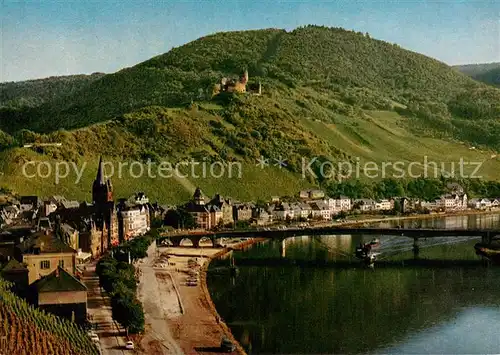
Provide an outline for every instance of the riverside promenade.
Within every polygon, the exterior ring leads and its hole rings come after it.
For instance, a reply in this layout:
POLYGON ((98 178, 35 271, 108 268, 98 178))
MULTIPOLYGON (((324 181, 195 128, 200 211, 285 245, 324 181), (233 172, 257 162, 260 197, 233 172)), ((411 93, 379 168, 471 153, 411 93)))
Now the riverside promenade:
MULTIPOLYGON (((204 247, 198 249, 182 247, 152 247, 148 251, 148 257, 135 265, 142 271, 140 278, 139 291, 139 300, 143 302, 146 321, 146 329, 138 350, 139 353, 156 355, 167 354, 220 354, 221 339, 226 336, 235 344, 236 348, 232 354, 246 354, 243 349, 232 335, 230 330, 219 316, 210 297, 206 283, 206 270, 211 259, 229 252, 229 248, 214 248, 210 246, 204 247), (193 268, 188 266, 195 259, 198 264, 199 275, 197 285, 189 285, 186 281, 193 268)), ((253 241, 233 243, 234 249, 253 243, 253 241)))
POLYGON ((99 337, 101 351, 102 355, 121 355, 125 354, 124 347, 126 343, 125 334, 125 330, 118 325, 113 319, 111 310, 110 299, 101 288, 99 285, 99 278, 95 272, 96 260, 86 265, 83 274, 82 281, 88 289, 87 302, 88 311, 93 323, 96 327, 95 331, 99 337))

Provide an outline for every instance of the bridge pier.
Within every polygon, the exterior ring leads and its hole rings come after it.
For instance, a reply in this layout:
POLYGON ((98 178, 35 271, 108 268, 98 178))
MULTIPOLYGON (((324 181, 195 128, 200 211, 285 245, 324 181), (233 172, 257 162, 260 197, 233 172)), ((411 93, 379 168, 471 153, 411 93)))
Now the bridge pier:
POLYGON ((487 244, 487 245, 491 244, 492 240, 492 236, 490 232, 485 232, 487 233, 482 236, 482 244, 487 244))
POLYGON ((418 243, 418 237, 414 237, 414 241, 412 249, 413 253, 414 259, 418 259, 419 257, 419 253, 420 249, 418 243))
POLYGON ((181 242, 181 239, 179 238, 171 238, 170 241, 172 242, 172 246, 175 247, 179 247, 181 242))
POLYGON ((281 258, 285 258, 286 256, 286 239, 284 239, 281 241, 280 252, 281 258))

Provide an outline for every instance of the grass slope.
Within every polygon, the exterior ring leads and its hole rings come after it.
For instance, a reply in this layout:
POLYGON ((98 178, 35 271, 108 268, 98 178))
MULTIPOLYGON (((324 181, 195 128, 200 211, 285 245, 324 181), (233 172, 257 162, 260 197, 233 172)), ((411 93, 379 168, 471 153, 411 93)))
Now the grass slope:
MULTIPOLYGON (((426 156, 429 163, 436 162, 439 170, 443 167, 446 172, 450 172, 455 164, 455 174, 459 172, 459 160, 481 163, 481 168, 476 176, 481 175, 484 179, 497 180, 500 175, 500 159, 494 151, 476 149, 459 142, 445 141, 431 137, 416 137, 408 126, 408 119, 390 111, 366 111, 364 118, 354 118, 342 117, 337 124, 311 119, 303 118, 298 122, 304 131, 333 144, 346 156, 337 160, 343 162, 352 161, 354 169, 359 157, 360 166, 368 162, 376 162, 381 170, 383 163, 403 162, 406 169, 411 162, 419 163, 412 168, 411 173, 416 175, 425 174, 423 165, 426 156)), ((190 168, 180 169, 182 173, 189 174, 187 178, 162 177, 158 174, 157 165, 151 164, 152 177, 135 178, 139 173, 140 168, 136 165, 130 174, 129 166, 124 166, 121 176, 117 168, 124 161, 116 157, 107 157, 114 169, 112 177, 116 197, 126 197, 138 191, 145 191, 152 201, 157 200, 164 203, 177 203, 190 198, 195 186, 200 186, 207 195, 218 193, 242 200, 267 199, 274 195, 294 195, 302 188, 319 186, 310 180, 310 174, 299 164, 297 172, 293 172, 275 167, 260 168, 256 165, 257 161, 241 160, 241 170, 234 166, 231 179, 227 167, 222 178, 204 177, 201 169, 196 169, 195 174, 200 178, 193 178, 190 168)), ((3 163, 0 168, 4 175, 0 176, 0 186, 7 186, 19 193, 46 196, 57 194, 81 200, 91 200, 91 185, 96 173, 98 156, 94 154, 87 154, 75 162, 79 170, 84 168, 81 180, 76 183, 77 175, 73 170, 56 185, 54 174, 46 178, 28 178, 23 175, 22 166, 25 161, 48 161, 55 170, 55 163, 60 161, 28 148, 20 148, 1 153, 3 163)), ((434 165, 429 165, 427 170, 429 178, 435 176, 434 165)), ((386 168, 387 177, 397 173, 389 164, 386 168)), ((465 173, 470 175, 476 166, 465 166, 465 173)), ((172 157, 164 156, 159 160, 173 162, 178 161, 172 157)), ((36 173, 32 165, 27 171, 30 175, 36 173)), ((381 173, 369 173, 378 179, 382 177, 381 173)), ((368 179, 365 175, 361 174, 362 179, 368 179)), ((147 165, 143 166, 147 175, 147 165)), ((74 135, 82 134, 75 130, 74 135)), ((45 176, 46 170, 41 171, 45 176)))
POLYGON ((45 195, 57 193, 88 199, 98 154, 103 154, 112 161, 164 161, 175 162, 193 159, 200 162, 240 162, 248 173, 241 179, 184 179, 164 180, 112 179, 120 196, 144 189, 154 200, 175 201, 186 198, 195 185, 199 185, 209 193, 218 192, 242 199, 268 197, 274 194, 293 194, 298 188, 321 182, 302 178, 302 160, 317 157, 335 162, 344 161, 404 162, 430 160, 447 163, 463 159, 483 162, 483 176, 498 180, 498 161, 493 157, 500 148, 500 90, 480 83, 436 60, 372 38, 368 35, 336 28, 306 26, 290 32, 277 29, 220 33, 204 37, 117 73, 101 76, 65 96, 57 95, 36 107, 4 107, 0 112, 0 149, 3 159, 0 182, 20 193, 30 192, 45 195), (79 185, 67 182, 55 185, 46 179, 33 180, 22 177, 19 170, 23 160, 34 160, 88 162, 88 171, 79 185), (221 95, 211 99, 213 85, 224 76, 238 76, 243 68, 248 68, 251 82, 261 81, 264 95, 221 95), (261 155, 272 162, 280 157, 287 160, 286 172, 276 168, 260 171, 254 165, 261 155), (58 142, 62 147, 36 147, 31 150, 19 149, 20 144, 58 142))

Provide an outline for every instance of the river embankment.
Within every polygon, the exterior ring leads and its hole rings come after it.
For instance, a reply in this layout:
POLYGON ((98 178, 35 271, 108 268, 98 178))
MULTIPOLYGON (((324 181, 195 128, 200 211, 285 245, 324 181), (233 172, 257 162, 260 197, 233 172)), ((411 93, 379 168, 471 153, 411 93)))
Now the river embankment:
POLYGON ((207 270, 211 261, 228 253, 232 250, 243 248, 264 239, 258 238, 236 243, 223 249, 210 247, 195 248, 181 247, 159 247, 149 253, 148 258, 137 265, 142 271, 139 289, 140 299, 145 306, 146 329, 140 345, 140 352, 144 354, 197 354, 201 352, 205 354, 220 354, 221 338, 228 338, 235 344, 236 348, 233 354, 246 354, 243 349, 236 340, 228 327, 218 313, 208 291, 207 280, 207 270), (193 274, 197 274, 198 282, 194 284, 187 281, 193 278, 193 274))
MULTIPOLYGON (((245 350, 234 337, 230 329, 219 314, 209 292, 207 282, 207 271, 212 260, 222 257, 233 250, 240 249, 264 240, 266 238, 255 238, 236 243, 224 248, 204 247, 200 248, 178 247, 158 247, 148 258, 141 268, 149 268, 144 275, 149 275, 141 294, 150 306, 145 308, 147 328, 145 336, 141 346, 145 354, 171 354, 181 352, 185 354, 196 354, 200 352, 207 354, 215 354, 220 353, 220 344, 223 337, 230 339, 236 346, 235 354, 245 354, 245 350), (189 284, 188 279, 192 277, 194 259, 198 265, 198 281, 196 285, 189 284)), ((492 214, 500 213, 500 210, 494 211, 468 211, 402 216, 385 216, 363 215, 360 219, 341 222, 334 222, 334 225, 353 226, 361 224, 394 221, 417 220, 457 216, 492 214)))
POLYGON ((500 214, 500 209, 493 209, 491 210, 465 210, 448 212, 444 212, 424 214, 405 215, 401 216, 381 215, 377 216, 371 215, 359 215, 359 219, 353 220, 349 220, 341 222, 334 222, 333 225, 352 226, 369 223, 373 223, 393 221, 418 220, 448 217, 459 216, 477 215, 500 214))

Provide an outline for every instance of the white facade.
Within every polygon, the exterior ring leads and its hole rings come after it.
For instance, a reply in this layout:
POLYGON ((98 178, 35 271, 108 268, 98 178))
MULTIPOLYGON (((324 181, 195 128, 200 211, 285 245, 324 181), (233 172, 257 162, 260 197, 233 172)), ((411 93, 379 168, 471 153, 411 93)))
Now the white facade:
POLYGON ((439 207, 450 210, 457 210, 466 209, 468 205, 467 195, 465 194, 461 195, 455 194, 451 195, 445 195, 441 196, 439 207))
POLYGON ((149 219, 149 212, 147 208, 143 207, 136 207, 126 210, 120 212, 123 220, 123 227, 125 238, 126 239, 142 235, 146 233, 150 230, 149 219))
POLYGON ((374 208, 377 210, 390 210, 392 209, 392 205, 390 201, 386 199, 384 199, 376 202, 374 208))

